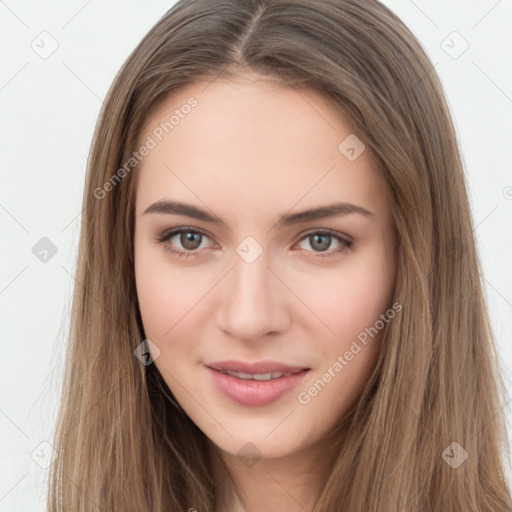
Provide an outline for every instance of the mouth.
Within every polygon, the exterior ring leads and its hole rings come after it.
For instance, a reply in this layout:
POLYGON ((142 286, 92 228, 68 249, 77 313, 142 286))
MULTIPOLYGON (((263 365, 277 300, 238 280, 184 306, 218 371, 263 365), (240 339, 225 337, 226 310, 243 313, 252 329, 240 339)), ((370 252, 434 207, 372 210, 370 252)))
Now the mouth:
POLYGON ((300 372, 285 372, 287 373, 279 372, 273 372, 252 374, 248 373, 240 372, 225 370, 215 370, 223 373, 241 379, 250 380, 267 381, 289 376, 300 372))
POLYGON ((311 368, 300 366, 293 366, 275 361, 270 361, 268 360, 256 362, 247 362, 239 360, 229 360, 227 361, 214 362, 206 364, 206 366, 218 371, 231 372, 248 375, 264 375, 270 373, 292 374, 311 368))
POLYGON ((246 406, 263 406, 274 402, 288 393, 299 384, 311 369, 298 366, 291 366, 276 362, 269 361, 256 363, 247 363, 239 361, 227 361, 218 363, 211 363, 205 366, 211 376, 214 385, 223 395, 236 403, 246 406))

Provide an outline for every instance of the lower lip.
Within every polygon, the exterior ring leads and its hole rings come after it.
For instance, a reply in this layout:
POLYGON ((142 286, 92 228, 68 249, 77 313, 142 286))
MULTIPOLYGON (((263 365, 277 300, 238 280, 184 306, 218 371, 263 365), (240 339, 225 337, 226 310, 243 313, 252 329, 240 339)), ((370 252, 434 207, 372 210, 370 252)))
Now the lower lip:
POLYGON ((303 370, 291 375, 265 381, 260 381, 252 379, 241 379, 207 367, 218 390, 233 401, 241 405, 248 406, 263 406, 272 403, 296 387, 310 370, 303 370))

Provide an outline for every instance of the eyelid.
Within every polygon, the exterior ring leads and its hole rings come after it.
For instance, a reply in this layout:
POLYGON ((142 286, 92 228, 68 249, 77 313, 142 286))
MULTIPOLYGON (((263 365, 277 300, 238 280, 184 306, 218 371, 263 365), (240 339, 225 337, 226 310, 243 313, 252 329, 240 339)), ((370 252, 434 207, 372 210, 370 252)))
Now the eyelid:
POLYGON ((343 240, 348 243, 353 243, 352 237, 343 233, 338 232, 338 231, 326 228, 313 228, 300 234, 301 240, 308 235, 320 233, 323 234, 328 234, 332 236, 343 240))

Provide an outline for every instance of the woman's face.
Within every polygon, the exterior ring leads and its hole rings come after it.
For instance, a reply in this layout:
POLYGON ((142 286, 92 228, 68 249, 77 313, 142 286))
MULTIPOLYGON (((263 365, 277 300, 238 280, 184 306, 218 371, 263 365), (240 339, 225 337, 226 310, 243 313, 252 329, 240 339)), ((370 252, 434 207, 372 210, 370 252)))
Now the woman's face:
POLYGON ((296 91, 249 74, 234 80, 196 83, 173 94, 147 121, 139 137, 140 161, 136 169, 135 269, 138 298, 146 337, 159 372, 186 413, 216 445, 232 455, 253 451, 256 456, 277 457, 296 453, 321 441, 362 391, 375 365, 384 328, 396 314, 391 304, 395 275, 392 224, 382 180, 373 168, 375 162, 346 122, 324 97, 313 91, 296 91))

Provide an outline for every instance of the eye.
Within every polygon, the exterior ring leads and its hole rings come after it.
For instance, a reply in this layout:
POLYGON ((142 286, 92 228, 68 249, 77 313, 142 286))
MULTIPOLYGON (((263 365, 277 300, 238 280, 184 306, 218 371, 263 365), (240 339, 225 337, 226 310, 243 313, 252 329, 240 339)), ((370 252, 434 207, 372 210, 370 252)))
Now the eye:
POLYGON ((191 228, 183 227, 167 231, 157 238, 157 242, 163 244, 165 250, 180 257, 198 256, 201 243, 204 238, 209 238, 205 233, 199 230, 191 228), (173 238, 176 238, 179 243, 184 250, 174 249, 176 243, 170 244, 173 238))
POLYGON ((322 257, 328 257, 345 251, 349 249, 353 242, 347 238, 344 237, 329 230, 319 230, 311 232, 301 239, 301 243, 306 240, 314 250, 315 256, 322 257), (333 250, 327 251, 333 240, 337 241, 339 245, 333 250))

